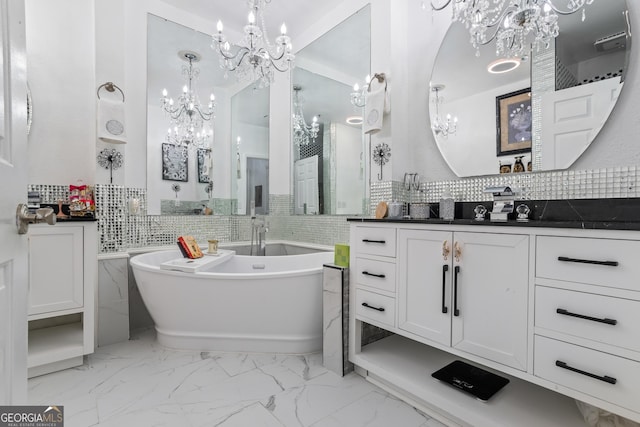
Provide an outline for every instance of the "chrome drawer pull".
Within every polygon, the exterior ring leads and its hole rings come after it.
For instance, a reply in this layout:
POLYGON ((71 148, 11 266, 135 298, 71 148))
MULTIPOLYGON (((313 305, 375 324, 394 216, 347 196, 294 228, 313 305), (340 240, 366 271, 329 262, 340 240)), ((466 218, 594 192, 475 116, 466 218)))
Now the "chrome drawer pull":
POLYGON ((559 256, 557 261, 578 263, 591 264, 609 266, 617 266, 620 264, 616 261, 605 261, 589 260, 572 258, 561 256, 559 256))
POLYGON ((563 315, 574 317, 578 318, 607 324, 612 325, 616 325, 618 320, 606 318, 603 319, 574 313, 565 310, 567 309, 557 308, 556 313, 563 315))
POLYGON ((380 278, 384 278, 387 277, 383 274, 378 274, 370 273, 366 271, 363 271, 362 274, 365 275, 380 278))
POLYGON ((364 302, 363 301, 362 306, 381 312, 383 312, 386 310, 382 307, 378 307, 370 306, 368 303, 364 302))
POLYGON ((369 243, 384 244, 387 242, 384 240, 378 240, 362 239, 362 242, 369 243))
POLYGON ((557 359, 555 363, 558 367, 565 369, 599 380, 611 384, 616 384, 617 382, 616 378, 611 377, 607 376, 601 376, 572 367, 563 362, 557 359))

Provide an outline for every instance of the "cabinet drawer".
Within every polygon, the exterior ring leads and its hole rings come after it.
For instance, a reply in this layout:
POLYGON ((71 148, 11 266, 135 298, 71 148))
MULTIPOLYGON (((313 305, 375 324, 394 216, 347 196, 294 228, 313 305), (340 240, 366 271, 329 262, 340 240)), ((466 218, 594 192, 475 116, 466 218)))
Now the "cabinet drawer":
POLYGON ((357 288, 356 291, 355 301, 356 305, 356 317, 366 320, 369 319, 386 324, 392 327, 395 326, 395 299, 390 297, 385 296, 357 288))
POLYGON ((640 363, 594 350, 539 336, 535 337, 534 375, 575 390, 636 411, 640 411, 640 402, 637 397, 640 393, 640 363), (564 368, 556 365, 561 363, 566 364, 564 368))
POLYGON ((636 351, 640 351, 640 342, 637 338, 640 334, 640 302, 632 300, 611 297, 600 295, 537 286, 535 304, 535 326, 611 345, 636 351))
POLYGON ((361 227, 357 227, 355 232, 356 242, 352 243, 358 254, 367 254, 391 257, 395 257, 396 251, 396 232, 395 228, 361 227))
POLYGON ((356 258, 355 272, 357 283, 368 286, 391 292, 396 292, 395 283, 396 265, 392 262, 386 262, 364 258, 356 258))
POLYGON ((640 251, 640 242, 622 240, 564 237, 538 236, 536 243, 536 277, 589 284, 640 291, 640 282, 633 278, 640 276, 640 264, 637 260, 637 255, 640 251))

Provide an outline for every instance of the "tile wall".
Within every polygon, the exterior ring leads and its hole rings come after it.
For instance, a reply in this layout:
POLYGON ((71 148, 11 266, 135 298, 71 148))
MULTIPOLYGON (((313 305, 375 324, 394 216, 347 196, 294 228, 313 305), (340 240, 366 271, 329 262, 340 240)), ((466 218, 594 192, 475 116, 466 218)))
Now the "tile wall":
MULTIPOLYGON (((492 196, 484 191, 486 187, 507 185, 516 190, 519 199, 543 200, 640 197, 640 167, 631 166, 589 170, 575 170, 500 175, 421 183, 418 190, 406 189, 402 182, 392 181, 375 182, 371 183, 370 212, 374 212, 377 202, 395 200, 409 202, 437 202, 445 189, 449 189, 457 201, 490 201, 492 196)), ((174 244, 178 235, 191 234, 204 241, 209 238, 216 238, 222 242, 235 241, 249 241, 251 237, 251 219, 246 216, 220 215, 214 210, 213 216, 193 215, 146 215, 146 189, 100 184, 95 188, 99 239, 98 253, 118 252, 133 248, 174 244), (136 197, 140 202, 140 212, 134 215, 128 212, 128 201, 136 197)), ((271 211, 266 219, 269 224, 268 240, 288 240, 330 245, 349 242, 349 226, 345 216, 311 215, 293 215, 293 201, 290 195, 271 195, 269 200, 271 211)), ((68 199, 68 187, 57 185, 29 185, 29 191, 41 191, 42 203, 55 203, 60 199, 68 199)))

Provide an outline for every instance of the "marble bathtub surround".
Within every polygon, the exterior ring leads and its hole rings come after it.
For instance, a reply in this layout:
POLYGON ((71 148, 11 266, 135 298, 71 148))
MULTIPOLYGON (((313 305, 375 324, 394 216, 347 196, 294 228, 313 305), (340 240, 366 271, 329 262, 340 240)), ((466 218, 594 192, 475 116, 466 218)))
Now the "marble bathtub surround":
POLYGON ((278 355, 184 351, 172 351, 158 346, 152 331, 146 331, 127 342, 98 348, 82 366, 29 380, 28 404, 47 405, 55 402, 65 406, 65 427, 114 426, 206 426, 235 427, 257 426, 278 427, 332 427, 351 426, 386 427, 392 425, 407 427, 444 427, 440 423, 388 394, 354 373, 341 377, 323 367, 320 353, 301 355, 278 355))
POLYGON ((97 345, 100 347, 128 340, 129 336, 129 301, 128 278, 128 255, 119 253, 117 257, 112 255, 100 256, 98 262, 98 311, 97 334, 97 345))

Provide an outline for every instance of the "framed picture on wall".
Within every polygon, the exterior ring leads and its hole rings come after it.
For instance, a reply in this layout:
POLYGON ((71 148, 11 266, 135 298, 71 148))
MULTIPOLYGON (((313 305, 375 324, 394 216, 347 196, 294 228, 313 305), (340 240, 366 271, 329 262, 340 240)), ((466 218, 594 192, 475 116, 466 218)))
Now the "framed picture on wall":
POLYGON ((205 149, 197 149, 197 160, 198 182, 201 183, 209 183, 209 172, 207 163, 208 159, 207 153, 211 150, 205 149))
POLYGON ((186 146, 178 146, 168 143, 162 143, 162 180, 188 182, 188 154, 186 146))
POLYGON ((496 97, 497 155, 500 156, 530 152, 532 139, 531 89, 528 88, 496 97))

